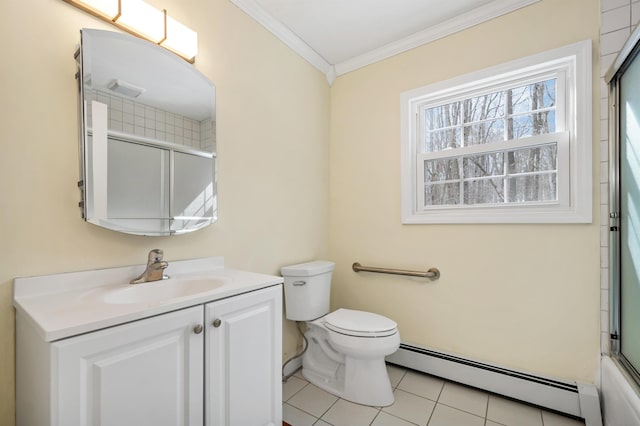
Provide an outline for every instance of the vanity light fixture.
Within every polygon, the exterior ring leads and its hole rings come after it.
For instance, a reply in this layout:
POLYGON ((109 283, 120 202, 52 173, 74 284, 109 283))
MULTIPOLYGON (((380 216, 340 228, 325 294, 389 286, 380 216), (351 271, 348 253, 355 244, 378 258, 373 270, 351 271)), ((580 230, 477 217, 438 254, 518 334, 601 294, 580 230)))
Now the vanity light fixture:
POLYGON ((66 2, 108 22, 132 34, 164 47, 191 63, 193 63, 197 54, 197 33, 168 15, 165 9, 159 10, 142 0, 63 0, 66 2))

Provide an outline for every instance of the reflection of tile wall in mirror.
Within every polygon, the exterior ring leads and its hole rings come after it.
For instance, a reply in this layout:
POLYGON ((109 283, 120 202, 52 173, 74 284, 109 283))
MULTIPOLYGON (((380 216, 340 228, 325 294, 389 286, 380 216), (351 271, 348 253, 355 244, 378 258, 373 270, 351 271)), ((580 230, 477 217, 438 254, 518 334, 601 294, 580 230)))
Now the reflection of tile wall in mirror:
MULTIPOLYGON (((215 134, 215 121, 210 119, 199 121, 177 114, 150 107, 135 101, 100 91, 85 89, 85 97, 90 105, 90 100, 96 100, 107 105, 109 118, 108 127, 111 130, 171 143, 175 143, 208 152, 215 152, 216 145, 215 134)), ((89 110, 87 117, 91 126, 91 114, 89 110)))

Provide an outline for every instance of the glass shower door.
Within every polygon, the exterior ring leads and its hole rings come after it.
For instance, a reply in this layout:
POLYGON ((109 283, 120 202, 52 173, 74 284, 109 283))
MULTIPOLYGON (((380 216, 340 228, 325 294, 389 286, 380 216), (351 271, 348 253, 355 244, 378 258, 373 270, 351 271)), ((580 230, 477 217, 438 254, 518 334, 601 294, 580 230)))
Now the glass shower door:
POLYGON ((619 80, 619 151, 620 155, 619 169, 620 241, 619 251, 620 255, 620 353, 636 371, 640 373, 640 88, 640 58, 636 55, 625 69, 619 80))

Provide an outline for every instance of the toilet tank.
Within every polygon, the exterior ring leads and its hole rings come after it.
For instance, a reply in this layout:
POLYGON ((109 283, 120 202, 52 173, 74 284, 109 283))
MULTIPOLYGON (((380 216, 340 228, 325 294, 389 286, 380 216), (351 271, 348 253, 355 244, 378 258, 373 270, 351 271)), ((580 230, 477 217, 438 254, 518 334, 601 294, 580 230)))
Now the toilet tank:
POLYGON ((331 279, 335 264, 329 261, 315 261, 283 267, 280 269, 284 280, 285 302, 286 318, 290 320, 301 321, 310 321, 329 313, 331 279))

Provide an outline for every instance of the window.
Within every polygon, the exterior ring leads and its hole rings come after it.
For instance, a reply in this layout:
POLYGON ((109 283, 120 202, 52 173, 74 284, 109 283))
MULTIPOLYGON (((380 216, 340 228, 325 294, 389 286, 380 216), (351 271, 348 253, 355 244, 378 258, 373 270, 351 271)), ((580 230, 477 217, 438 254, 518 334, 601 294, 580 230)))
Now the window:
POLYGON ((402 93, 402 201, 403 223, 484 223, 591 222, 591 103, 591 43, 587 41, 502 65, 444 82, 402 93))

